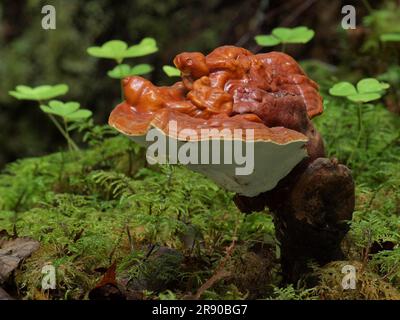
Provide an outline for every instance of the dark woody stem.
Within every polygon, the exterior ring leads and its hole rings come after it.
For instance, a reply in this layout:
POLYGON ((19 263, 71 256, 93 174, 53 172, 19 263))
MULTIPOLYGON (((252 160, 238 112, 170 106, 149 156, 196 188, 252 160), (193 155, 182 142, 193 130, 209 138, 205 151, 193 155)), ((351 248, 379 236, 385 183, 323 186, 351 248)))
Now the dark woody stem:
POLYGON ((330 160, 326 158, 319 158, 308 164, 300 165, 275 188, 254 198, 236 196, 234 200, 239 209, 244 212, 260 211, 267 205, 274 217, 276 236, 280 244, 282 273, 285 283, 295 283, 310 272, 309 263, 314 262, 323 265, 331 261, 343 259, 343 253, 341 249, 341 242, 349 229, 347 221, 351 220, 354 207, 355 196, 354 191, 354 183, 348 168, 343 165, 338 164, 336 160, 330 160))

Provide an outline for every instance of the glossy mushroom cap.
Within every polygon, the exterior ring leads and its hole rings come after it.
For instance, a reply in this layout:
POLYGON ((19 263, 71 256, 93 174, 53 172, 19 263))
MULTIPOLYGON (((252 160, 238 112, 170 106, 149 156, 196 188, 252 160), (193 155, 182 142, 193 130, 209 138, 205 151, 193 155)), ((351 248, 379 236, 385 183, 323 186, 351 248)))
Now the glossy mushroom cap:
MULTIPOLYGON (((202 172, 228 189, 243 194, 251 196, 271 189, 305 157, 315 158, 324 154, 322 140, 310 122, 311 118, 322 113, 322 99, 318 92, 318 85, 307 77, 293 58, 283 53, 275 52, 254 55, 248 50, 232 46, 223 46, 216 49, 206 56, 199 52, 178 54, 173 61, 181 72, 182 80, 169 87, 158 87, 142 77, 130 77, 123 80, 124 92, 126 101, 118 105, 110 115, 109 124, 119 131, 145 144, 143 137, 152 128, 156 128, 168 137, 181 141, 190 141, 188 135, 180 136, 181 130, 189 128, 197 133, 206 128, 225 129, 254 129, 254 135, 248 138, 244 130, 240 139, 246 144, 251 143, 255 144, 255 171, 253 175, 239 177, 232 173, 232 167, 222 165, 190 165, 191 169, 202 172), (176 132, 170 132, 168 124, 172 120, 176 121, 178 127, 176 132)), ((209 139, 221 139, 221 136, 210 136, 209 139)))

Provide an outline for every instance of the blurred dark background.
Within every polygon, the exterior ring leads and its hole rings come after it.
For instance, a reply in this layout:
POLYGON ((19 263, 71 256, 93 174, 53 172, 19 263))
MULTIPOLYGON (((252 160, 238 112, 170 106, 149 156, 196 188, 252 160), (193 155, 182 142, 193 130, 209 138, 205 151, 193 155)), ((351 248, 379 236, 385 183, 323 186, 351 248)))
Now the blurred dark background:
POLYGON ((63 138, 34 103, 14 100, 7 92, 19 84, 31 85, 66 83, 70 86, 70 91, 62 100, 78 100, 83 107, 92 109, 96 123, 106 123, 109 112, 120 100, 118 81, 107 77, 106 72, 114 66, 113 61, 97 59, 86 55, 86 48, 93 45, 99 45, 111 39, 121 39, 132 45, 147 36, 153 37, 158 41, 159 52, 146 57, 126 61, 132 64, 147 62, 155 67, 154 73, 146 76, 159 85, 174 82, 163 74, 161 67, 165 64, 171 64, 175 55, 182 51, 201 51, 206 53, 218 46, 226 44, 241 46, 256 52, 264 50, 256 45, 253 39, 255 35, 269 33, 274 27, 281 26, 291 27, 305 25, 317 31, 316 36, 308 45, 292 45, 287 51, 298 59, 317 59, 330 63, 336 63, 341 49, 340 42, 337 36, 342 17, 341 6, 352 3, 357 9, 357 23, 367 12, 361 1, 293 0, 282 1, 264 0, 214 0, 206 1, 152 0, 123 1, 101 0, 72 1, 1 0, 0 8, 0 169, 6 163, 22 157, 42 155, 66 147, 63 138), (47 4, 55 5, 57 15, 57 30, 42 30, 41 25, 41 7, 47 4))

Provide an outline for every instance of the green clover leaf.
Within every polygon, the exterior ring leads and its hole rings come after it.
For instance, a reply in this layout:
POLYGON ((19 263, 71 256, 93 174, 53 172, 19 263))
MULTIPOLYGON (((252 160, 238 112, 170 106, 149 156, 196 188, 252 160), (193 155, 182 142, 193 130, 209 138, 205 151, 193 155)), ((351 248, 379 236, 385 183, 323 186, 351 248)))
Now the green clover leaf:
POLYGON ((342 82, 335 84, 331 89, 330 87, 329 93, 334 96, 338 96, 345 97, 351 95, 357 94, 357 91, 353 84, 352 84, 348 82, 342 82))
POLYGON ((78 110, 80 107, 79 103, 75 102, 70 102, 64 103, 60 101, 56 100, 52 100, 49 102, 49 106, 45 106, 45 105, 41 106, 41 109, 47 113, 49 113, 64 117, 65 116, 78 110))
POLYGON ((89 55, 99 58, 113 59, 120 63, 126 58, 144 56, 158 51, 156 41, 152 38, 144 38, 139 44, 128 47, 127 43, 123 41, 119 40, 112 40, 105 43, 99 47, 88 47, 87 51, 89 55))
POLYGON ((35 101, 46 100, 51 99, 64 94, 68 92, 69 88, 66 84, 59 84, 54 86, 48 85, 44 85, 33 88, 28 86, 20 85, 15 88, 15 90, 9 92, 10 95, 20 100, 31 100, 35 101))
POLYGON ((383 42, 400 42, 400 33, 388 33, 380 35, 380 40, 383 42))
POLYGON ((120 64, 122 65, 118 65, 111 70, 107 72, 108 76, 115 79, 122 79, 130 76, 141 75, 150 73, 153 69, 152 65, 146 64, 141 64, 137 65, 132 68, 129 65, 125 64, 120 64))
POLYGON ((364 103, 380 99, 381 97, 382 96, 378 93, 358 93, 360 94, 353 95, 346 97, 351 101, 356 102, 360 102, 364 103))
POLYGON ((380 92, 390 87, 390 85, 384 82, 381 82, 376 79, 372 78, 367 78, 360 80, 357 84, 357 89, 359 93, 371 93, 380 92))
POLYGON ((258 45, 263 46, 273 46, 277 45, 281 43, 281 41, 274 36, 272 35, 257 35, 259 36, 255 36, 255 40, 258 45))
POLYGON ((385 92, 385 90, 389 88, 389 83, 381 82, 376 79, 372 78, 366 78, 361 80, 357 83, 356 87, 352 84, 348 82, 341 82, 336 84, 330 88, 329 93, 333 96, 345 97, 349 100, 355 102, 360 102, 364 103, 380 99, 385 92))
POLYGON ((144 38, 139 44, 131 46, 126 52, 126 57, 138 57, 148 55, 158 51, 158 48, 155 39, 151 38, 144 38))
POLYGON ((46 113, 56 115, 63 118, 67 121, 76 121, 86 119, 92 115, 92 111, 85 109, 80 109, 80 104, 77 102, 63 102, 56 100, 51 100, 48 105, 40 105, 41 110, 46 113))
POLYGON ((181 74, 180 70, 172 66, 166 65, 165 64, 162 68, 165 74, 170 77, 179 77, 181 74))
POLYGON ((106 58, 110 59, 121 60, 124 58, 124 54, 128 47, 128 46, 124 41, 118 40, 112 40, 105 43, 100 47, 89 47, 87 50, 88 54, 99 58, 106 58))
POLYGON ((299 26, 301 27, 291 28, 277 28, 273 29, 272 34, 277 38, 281 40, 281 42, 286 43, 299 43, 303 44, 308 42, 314 37, 315 33, 314 31, 304 26, 299 26))
POLYGON ((86 119, 92 116, 92 112, 90 110, 84 109, 80 109, 68 115, 65 118, 70 121, 77 121, 86 119))
POLYGON ((314 36, 315 32, 307 27, 303 26, 292 28, 286 28, 280 27, 272 29, 272 34, 268 35, 259 35, 255 37, 255 41, 262 46, 274 46, 278 44, 304 44, 310 41, 314 36))

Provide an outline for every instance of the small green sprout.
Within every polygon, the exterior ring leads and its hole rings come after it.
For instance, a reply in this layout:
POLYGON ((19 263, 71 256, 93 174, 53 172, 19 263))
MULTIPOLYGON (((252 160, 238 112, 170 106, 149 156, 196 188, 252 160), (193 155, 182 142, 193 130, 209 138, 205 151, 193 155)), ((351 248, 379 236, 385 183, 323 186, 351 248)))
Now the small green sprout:
MULTIPOLYGON (((134 67, 127 64, 122 64, 123 60, 127 58, 134 58, 148 55, 158 51, 158 48, 155 39, 147 37, 147 38, 142 39, 140 43, 129 47, 126 42, 119 40, 112 40, 105 43, 102 46, 90 47, 86 50, 88 54, 95 57, 115 60, 118 65, 107 73, 109 77, 122 80, 125 77, 133 75, 141 75, 149 73, 153 70, 153 67, 147 64, 140 64, 134 67)), ((121 83, 121 98, 124 99, 122 81, 121 83)))
POLYGON ((69 88, 66 84, 59 84, 54 86, 48 85, 44 85, 33 88, 28 86, 22 85, 17 86, 14 91, 10 91, 9 94, 19 100, 25 100, 38 101, 51 99, 64 94, 68 92, 69 88))
POLYGON ((92 111, 85 109, 80 109, 80 104, 77 102, 63 102, 56 100, 52 100, 46 105, 41 105, 40 107, 42 111, 49 114, 53 114, 60 117, 67 122, 73 122, 83 120, 88 118, 92 116, 92 111))
POLYGON ((310 41, 314 36, 315 32, 307 27, 303 26, 293 28, 287 28, 279 27, 273 29, 271 34, 267 35, 259 35, 255 36, 255 40, 258 45, 263 46, 274 46, 282 43, 282 51, 284 51, 286 44, 304 44, 310 41))
POLYGON ((105 43, 100 47, 88 47, 87 51, 89 55, 99 58, 114 59, 120 65, 125 58, 130 58, 143 56, 151 54, 158 51, 156 41, 152 38, 144 38, 139 44, 128 47, 127 43, 123 41, 119 40, 112 40, 105 43))
POLYGON ((390 86, 388 83, 382 82, 374 78, 366 78, 361 80, 357 83, 356 87, 352 84, 348 82, 340 82, 336 84, 330 88, 329 93, 333 96, 343 97, 352 102, 352 103, 356 103, 358 111, 357 113, 358 125, 358 136, 357 140, 356 145, 347 161, 347 165, 352 161, 355 151, 358 147, 360 143, 363 131, 362 114, 362 104, 365 103, 380 99, 385 93, 385 92, 390 86))
POLYGON ((116 66, 111 70, 107 72, 108 76, 115 79, 122 79, 126 77, 140 75, 146 74, 150 73, 153 69, 152 65, 146 64, 140 64, 135 66, 131 68, 129 65, 125 64, 121 64, 116 66))
POLYGON ((43 101, 52 99, 68 92, 69 88, 66 84, 59 84, 54 86, 48 85, 44 85, 33 88, 28 86, 20 85, 15 88, 16 89, 8 93, 19 100, 25 100, 36 101, 41 110, 47 114, 51 120, 67 141, 70 150, 79 150, 79 148, 71 138, 69 133, 68 124, 70 122, 75 122, 84 120, 92 116, 92 112, 85 109, 80 109, 79 103, 75 102, 70 102, 64 103, 57 100, 51 100, 48 105, 48 106, 43 103, 43 101), (62 119, 63 125, 54 117, 57 116, 62 119))
POLYGON ((180 70, 172 66, 168 65, 164 65, 163 68, 162 68, 165 74, 170 77, 179 77, 181 74, 180 70))
POLYGON ((357 88, 352 84, 348 82, 340 82, 336 84, 330 88, 329 93, 334 96, 345 97, 349 100, 353 102, 364 103, 380 99, 385 92, 385 90, 389 88, 390 85, 387 83, 378 81, 377 79, 371 78, 366 78, 361 80, 357 84, 357 88))
POLYGON ((54 122, 54 123, 66 139, 68 143, 70 150, 78 150, 78 148, 72 140, 70 136, 70 129, 68 124, 72 122, 79 122, 87 119, 92 116, 92 111, 85 109, 80 109, 80 103, 72 101, 70 102, 63 102, 56 100, 52 100, 46 105, 40 105, 40 109, 44 112, 49 115, 54 115, 60 117, 62 121, 63 129, 58 121, 54 122))

